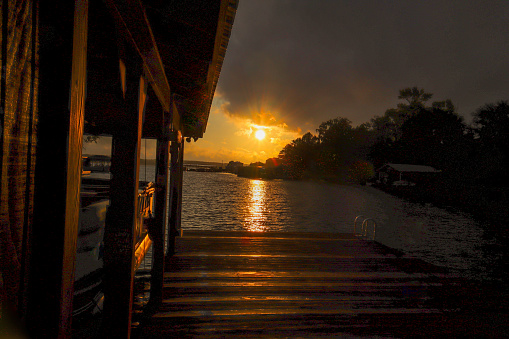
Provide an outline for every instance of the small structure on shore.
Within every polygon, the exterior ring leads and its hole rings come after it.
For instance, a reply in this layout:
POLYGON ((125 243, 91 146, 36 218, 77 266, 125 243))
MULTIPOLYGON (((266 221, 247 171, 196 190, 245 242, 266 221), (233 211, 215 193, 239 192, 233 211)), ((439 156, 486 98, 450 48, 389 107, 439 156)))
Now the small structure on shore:
POLYGON ((409 186, 426 182, 436 178, 441 171, 429 166, 424 165, 402 164, 387 163, 375 171, 377 179, 381 184, 390 185, 405 185, 409 186))

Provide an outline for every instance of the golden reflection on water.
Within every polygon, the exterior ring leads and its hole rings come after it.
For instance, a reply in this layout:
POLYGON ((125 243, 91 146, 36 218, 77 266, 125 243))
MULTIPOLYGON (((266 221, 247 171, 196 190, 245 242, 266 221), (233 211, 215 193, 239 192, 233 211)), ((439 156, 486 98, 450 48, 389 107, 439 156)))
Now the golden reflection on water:
POLYGON ((266 182, 262 180, 249 180, 249 194, 250 198, 248 201, 248 213, 245 218, 245 225, 248 231, 265 231, 266 229, 266 188, 266 182))

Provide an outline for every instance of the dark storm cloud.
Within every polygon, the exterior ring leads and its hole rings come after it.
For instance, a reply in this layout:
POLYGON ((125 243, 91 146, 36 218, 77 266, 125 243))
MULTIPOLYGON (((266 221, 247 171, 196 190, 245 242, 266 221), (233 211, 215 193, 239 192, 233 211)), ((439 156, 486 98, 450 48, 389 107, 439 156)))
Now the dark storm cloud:
POLYGON ((367 121, 374 115, 382 115, 386 109, 396 106, 399 88, 418 86, 434 94, 433 100, 451 99, 456 105, 460 114, 467 116, 485 103, 509 98, 509 1, 375 1, 241 0, 239 6, 219 84, 220 91, 230 103, 230 114, 252 116, 254 109, 269 109, 278 113, 278 117, 293 127, 314 130, 320 122, 339 116, 350 118, 355 125, 367 121))

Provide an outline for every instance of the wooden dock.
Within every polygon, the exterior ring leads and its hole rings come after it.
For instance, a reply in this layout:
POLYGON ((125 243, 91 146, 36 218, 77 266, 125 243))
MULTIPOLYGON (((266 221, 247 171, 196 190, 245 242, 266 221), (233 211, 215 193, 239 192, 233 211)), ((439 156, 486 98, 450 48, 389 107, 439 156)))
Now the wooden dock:
POLYGON ((489 310, 478 308, 487 301, 486 296, 472 295, 472 287, 468 287, 463 279, 453 276, 443 269, 414 258, 406 258, 402 253, 373 242, 365 241, 348 234, 219 232, 187 232, 177 241, 177 253, 167 264, 164 283, 162 306, 147 317, 133 334, 142 338, 286 337, 374 336, 404 337, 408 336, 496 334, 504 329, 508 314, 501 314, 497 304, 497 296, 493 294, 489 310))

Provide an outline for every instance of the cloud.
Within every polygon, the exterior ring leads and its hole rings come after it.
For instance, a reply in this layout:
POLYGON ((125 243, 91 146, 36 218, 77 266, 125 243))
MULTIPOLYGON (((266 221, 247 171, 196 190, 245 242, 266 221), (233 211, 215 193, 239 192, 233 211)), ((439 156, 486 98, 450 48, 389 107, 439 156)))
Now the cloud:
POLYGON ((397 104, 398 91, 404 87, 417 86, 435 94, 434 100, 451 99, 466 117, 478 107, 488 102, 506 99, 509 92, 509 65, 506 61, 506 52, 509 48, 509 2, 503 1, 398 1, 307 1, 303 0, 283 1, 256 0, 240 2, 218 88, 225 103, 221 108, 233 118, 240 117, 261 125, 276 125, 284 122, 292 130, 314 131, 321 122, 339 116, 349 118, 355 125, 365 122, 397 104))
POLYGON ((286 139, 290 138, 294 139, 300 136, 301 129, 291 130, 288 125, 288 124, 279 120, 270 112, 255 112, 245 116, 240 114, 233 114, 228 110, 229 102, 223 102, 219 105, 220 107, 214 111, 218 114, 222 113, 230 124, 234 125, 237 130, 233 133, 237 136, 253 136, 256 130, 262 129, 268 132, 273 136, 279 136, 277 137, 285 136, 286 139))
POLYGON ((252 134, 253 132, 252 128, 248 128, 250 129, 240 129, 240 130, 235 132, 235 135, 240 136, 248 136, 252 134))

